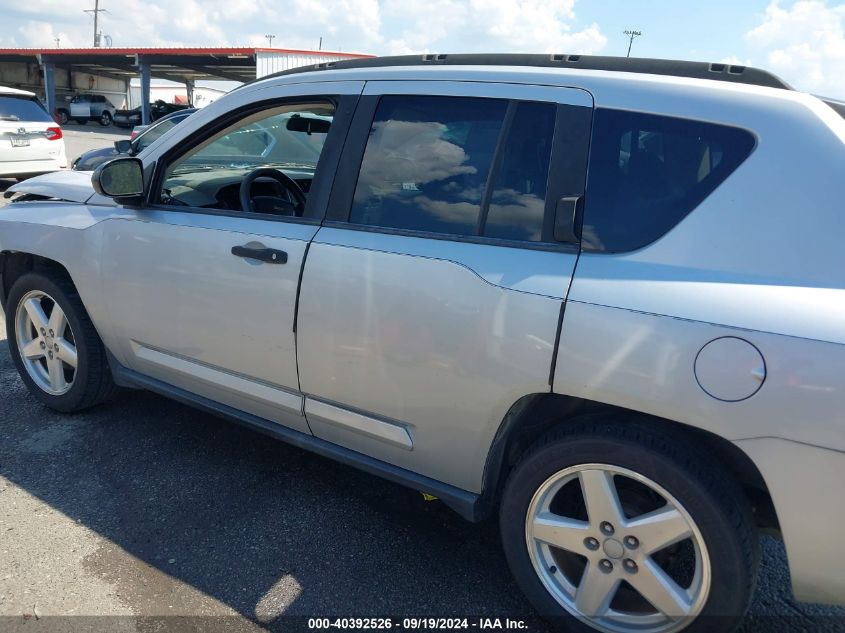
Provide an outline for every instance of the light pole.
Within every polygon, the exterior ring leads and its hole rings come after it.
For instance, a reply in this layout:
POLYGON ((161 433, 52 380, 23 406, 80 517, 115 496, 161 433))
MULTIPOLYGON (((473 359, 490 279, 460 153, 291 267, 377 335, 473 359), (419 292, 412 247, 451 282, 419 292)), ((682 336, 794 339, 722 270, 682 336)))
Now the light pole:
POLYGON ((642 35, 642 32, 637 30, 625 30, 623 33, 629 37, 629 44, 626 57, 630 57, 631 50, 633 41, 635 37, 642 35))
POLYGON ((276 36, 272 34, 266 34, 265 37, 268 41, 268 47, 272 47, 272 41, 276 36))
POLYGON ((93 43, 94 47, 99 47, 100 43, 100 39, 98 31, 98 17, 100 12, 106 12, 106 9, 99 9, 99 0, 95 0, 95 5, 94 9, 84 10, 84 12, 88 13, 92 13, 94 18, 94 38, 93 43))

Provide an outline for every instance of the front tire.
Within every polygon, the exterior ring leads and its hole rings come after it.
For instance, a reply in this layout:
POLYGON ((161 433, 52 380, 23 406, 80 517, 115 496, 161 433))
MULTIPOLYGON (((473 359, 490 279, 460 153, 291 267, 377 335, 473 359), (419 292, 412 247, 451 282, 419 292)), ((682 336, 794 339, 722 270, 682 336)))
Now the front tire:
POLYGON ((107 127, 112 124, 112 117, 109 112, 105 111, 101 115, 99 119, 100 126, 107 127))
POLYGON ((747 499, 720 465, 699 452, 687 439, 653 431, 646 419, 617 422, 601 418, 584 419, 541 439, 523 458, 509 477, 502 499, 500 521, 503 544, 510 567, 524 592, 540 613, 574 631, 669 633, 676 631, 731 631, 747 610, 755 587, 759 544, 747 499))
POLYGON ((116 389, 110 372, 104 347, 72 283, 58 275, 50 277, 40 273, 27 273, 18 279, 11 288, 6 305, 6 316, 7 337, 12 358, 23 381, 34 396, 48 407, 61 412, 74 412, 83 410, 108 399, 116 389))

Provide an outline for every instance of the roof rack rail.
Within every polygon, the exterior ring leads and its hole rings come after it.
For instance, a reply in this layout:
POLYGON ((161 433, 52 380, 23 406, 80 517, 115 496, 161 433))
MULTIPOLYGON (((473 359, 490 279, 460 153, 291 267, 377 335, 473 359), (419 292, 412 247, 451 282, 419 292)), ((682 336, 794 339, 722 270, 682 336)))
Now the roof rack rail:
POLYGON ((563 54, 425 54, 418 55, 391 56, 326 62, 282 71, 268 76, 275 77, 314 71, 408 66, 448 65, 491 66, 517 66, 582 69, 652 74, 713 80, 791 90, 791 86, 773 74, 757 68, 732 64, 659 59, 563 54))

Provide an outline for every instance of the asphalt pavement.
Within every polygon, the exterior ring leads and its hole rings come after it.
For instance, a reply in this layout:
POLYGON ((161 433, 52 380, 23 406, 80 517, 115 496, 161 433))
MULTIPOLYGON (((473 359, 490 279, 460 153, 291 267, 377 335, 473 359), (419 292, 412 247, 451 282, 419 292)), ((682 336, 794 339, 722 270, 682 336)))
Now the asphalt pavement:
MULTIPOLYGON (((420 494, 286 445, 230 423, 146 392, 124 390, 114 401, 78 415, 58 415, 35 402, 16 374, 5 340, 5 324, 0 317, 0 629, 34 631, 39 623, 59 622, 61 630, 158 631, 254 630, 306 624, 300 617, 459 616, 525 619, 532 630, 545 630, 511 578, 499 542, 496 521, 470 525, 438 502, 425 502, 420 494)), ((758 586, 746 631, 845 631, 845 609, 801 604, 792 599, 783 545, 765 537, 758 586)))
POLYGON ((122 128, 114 126, 104 127, 95 122, 82 125, 71 123, 62 127, 69 166, 82 153, 90 150, 113 145, 114 141, 125 138, 129 139, 131 128, 122 128))

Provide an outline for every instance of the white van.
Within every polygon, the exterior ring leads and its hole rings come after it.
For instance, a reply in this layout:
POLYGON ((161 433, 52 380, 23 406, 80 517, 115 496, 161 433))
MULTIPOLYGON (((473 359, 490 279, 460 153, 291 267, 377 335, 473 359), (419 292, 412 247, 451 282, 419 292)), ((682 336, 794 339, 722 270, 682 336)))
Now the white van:
POLYGON ((34 93, 7 87, 0 87, 0 178, 21 178, 67 168, 67 160, 62 131, 45 109, 34 93))

